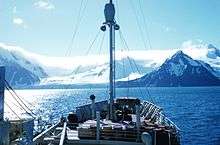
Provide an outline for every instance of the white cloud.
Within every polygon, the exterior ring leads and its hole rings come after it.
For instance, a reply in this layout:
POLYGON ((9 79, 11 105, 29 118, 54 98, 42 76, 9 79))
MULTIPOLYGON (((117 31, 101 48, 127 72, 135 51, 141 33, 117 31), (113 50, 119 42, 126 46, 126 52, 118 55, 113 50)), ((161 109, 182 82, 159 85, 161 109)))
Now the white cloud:
POLYGON ((207 55, 209 51, 208 46, 208 44, 201 40, 197 39, 195 40, 188 40, 183 42, 181 48, 182 51, 183 49, 183 52, 187 54, 193 58, 193 59, 206 60, 207 55))
MULTIPOLYGON (((202 60, 211 64, 211 66, 218 67, 220 68, 220 66, 216 63, 220 62, 220 57, 219 57, 215 60, 207 58, 207 55, 210 50, 207 48, 207 44, 199 40, 188 40, 190 41, 185 41, 179 49, 165 49, 159 50, 161 49, 144 50, 122 51, 117 51, 116 54, 116 58, 117 60, 121 60, 129 56, 129 58, 136 60, 136 61, 141 63, 143 66, 148 67, 158 67, 168 58, 169 58, 175 53, 179 50, 181 50, 186 54, 190 56, 194 59, 202 60)), ((102 65, 108 62, 108 54, 104 54, 100 55, 96 54, 84 56, 66 57, 58 57, 46 56, 33 53, 19 47, 2 44, 2 46, 0 42, 0 47, 9 49, 10 51, 14 51, 19 52, 26 58, 35 62, 43 67, 49 75, 60 74, 69 74, 75 69, 80 66, 85 67, 90 66, 94 66, 102 65)), ((136 77, 139 75, 137 74, 132 74, 131 78, 136 77)))
POLYGON ((23 28, 27 28, 27 26, 22 18, 18 17, 14 17, 13 19, 13 23, 18 26, 22 26, 23 28))
POLYGON ((51 2, 43 0, 40 0, 34 3, 34 5, 35 7, 40 9, 47 10, 51 10, 55 9, 55 7, 51 2))
POLYGON ((197 40, 188 40, 183 42, 182 44, 182 48, 192 48, 190 49, 195 48, 207 48, 208 46, 208 44, 207 44, 203 41, 199 39, 195 39, 197 40))
POLYGON ((23 19, 16 17, 18 18, 15 18, 13 19, 13 23, 19 25, 23 25, 24 23, 23 19))

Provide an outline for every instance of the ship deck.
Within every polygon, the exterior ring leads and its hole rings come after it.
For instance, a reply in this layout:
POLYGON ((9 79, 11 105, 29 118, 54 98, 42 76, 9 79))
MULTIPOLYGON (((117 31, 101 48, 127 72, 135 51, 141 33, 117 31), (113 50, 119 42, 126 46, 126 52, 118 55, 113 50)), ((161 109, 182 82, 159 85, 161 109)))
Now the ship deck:
MULTIPOLYGON (((123 145, 143 145, 143 143, 132 142, 124 141, 108 140, 101 140, 85 139, 80 139, 78 136, 78 131, 76 130, 72 130, 68 128, 67 129, 66 134, 65 145, 114 145, 118 144, 123 145)), ((60 142, 60 138, 61 134, 57 135, 59 136, 52 136, 44 138, 44 144, 59 144, 60 142)), ((55 129, 58 130, 62 131, 63 128, 60 127, 58 128, 55 129)))
MULTIPOLYGON (((73 130, 67 129, 67 132, 65 142, 64 144, 67 145, 113 145, 117 144, 124 145, 143 145, 143 143, 139 143, 123 141, 116 141, 112 140, 114 141, 106 140, 100 140, 84 139, 80 139, 78 136, 78 132, 77 130, 73 130)), ((53 136, 45 138, 44 139, 44 143, 47 144, 51 144, 49 143, 55 144, 59 144, 60 142, 60 137, 51 137, 53 136)))
POLYGON ((178 132, 177 127, 169 120, 160 113, 161 109, 155 105, 146 101, 142 103, 138 108, 135 104, 135 99, 116 99, 115 105, 119 110, 119 121, 113 121, 105 118, 101 118, 100 112, 105 112, 106 107, 108 104, 106 101, 102 102, 96 102, 91 109, 91 104, 78 107, 75 114, 70 113, 67 118, 61 118, 57 124, 53 125, 34 138, 34 144, 53 145, 57 145, 55 144, 64 145, 116 145, 143 145, 145 140, 142 139, 142 135, 147 133, 150 137, 153 143, 157 143, 159 145, 164 145, 164 143, 168 145, 179 145, 178 132), (94 110, 93 108, 97 109, 96 119, 91 119, 93 118, 91 115, 94 110), (74 120, 74 116, 78 118, 78 122, 74 120), (126 106, 128 111, 122 109, 126 106), (130 117, 126 121, 126 115, 130 117), (140 108, 139 111, 134 110, 140 108), (135 112, 140 112, 136 114, 135 112))

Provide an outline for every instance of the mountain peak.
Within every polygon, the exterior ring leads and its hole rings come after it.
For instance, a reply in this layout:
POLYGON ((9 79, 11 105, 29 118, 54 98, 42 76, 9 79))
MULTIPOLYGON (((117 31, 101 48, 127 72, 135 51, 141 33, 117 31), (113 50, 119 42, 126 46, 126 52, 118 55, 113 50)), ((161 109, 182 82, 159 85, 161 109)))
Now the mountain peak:
POLYGON ((178 50, 175 54, 177 55, 181 55, 184 54, 182 50, 178 50))
POLYGON ((189 56, 185 54, 182 50, 177 51, 167 62, 170 63, 172 63, 184 65, 189 65, 189 64, 193 66, 197 66, 198 64, 198 62, 194 60, 189 56))
POLYGON ((163 63, 159 69, 152 72, 140 78, 135 80, 129 81, 129 83, 119 83, 119 85, 124 86, 122 85, 138 86, 142 85, 143 86, 156 86, 165 87, 192 86, 213 86, 220 85, 220 81, 217 76, 216 77, 214 73, 212 67, 208 64, 201 61, 195 60, 182 52, 184 51, 177 51, 173 56, 164 63, 163 63))
POLYGON ((193 59, 189 56, 184 53, 180 50, 181 51, 178 51, 169 59, 161 66, 161 68, 166 70, 172 75, 178 76, 182 76, 185 72, 187 69, 196 67, 200 67, 203 65, 198 61, 193 59))
POLYGON ((186 57, 190 57, 188 56, 181 50, 177 51, 171 58, 172 59, 186 57))

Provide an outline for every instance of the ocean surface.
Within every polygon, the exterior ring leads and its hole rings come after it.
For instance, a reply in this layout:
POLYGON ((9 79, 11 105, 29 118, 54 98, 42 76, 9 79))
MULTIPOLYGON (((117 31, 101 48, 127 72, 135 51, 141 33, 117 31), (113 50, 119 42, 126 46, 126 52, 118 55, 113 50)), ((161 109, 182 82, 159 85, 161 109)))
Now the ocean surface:
MULTIPOLYGON (((137 97, 144 100, 152 101, 157 105, 162 107, 165 113, 181 130, 181 141, 182 145, 220 145, 220 87, 196 87, 190 88, 149 88, 148 90, 145 88, 141 88, 117 89, 117 97, 123 97, 127 96, 132 97, 137 97)), ((108 98, 108 89, 90 89, 84 89, 50 90, 43 89, 39 90, 18 90, 16 91, 18 95, 33 111, 36 115, 41 116, 43 120, 47 121, 51 121, 55 122, 62 115, 66 115, 76 107, 85 104, 90 103, 89 96, 92 94, 96 95, 97 101, 104 100, 108 98)), ((18 105, 16 101, 9 92, 6 92, 6 96, 5 100, 7 104, 5 107, 6 117, 11 118, 16 118, 16 115, 10 110, 8 106, 11 106, 11 109, 15 111, 17 115, 21 118, 26 117, 22 114, 22 108, 18 105)))

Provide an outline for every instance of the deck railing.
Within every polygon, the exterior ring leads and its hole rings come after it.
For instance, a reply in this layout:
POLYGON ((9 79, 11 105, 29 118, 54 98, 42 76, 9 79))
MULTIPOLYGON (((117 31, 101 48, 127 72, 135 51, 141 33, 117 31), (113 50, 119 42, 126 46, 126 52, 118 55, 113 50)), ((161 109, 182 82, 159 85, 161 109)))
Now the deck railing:
POLYGON ((150 120, 153 120, 151 119, 155 118, 157 123, 160 125, 167 125, 175 128, 177 130, 175 131, 180 131, 180 129, 168 118, 162 113, 162 109, 156 105, 150 102, 146 101, 142 103, 141 112, 141 116, 146 118, 150 120))

